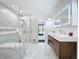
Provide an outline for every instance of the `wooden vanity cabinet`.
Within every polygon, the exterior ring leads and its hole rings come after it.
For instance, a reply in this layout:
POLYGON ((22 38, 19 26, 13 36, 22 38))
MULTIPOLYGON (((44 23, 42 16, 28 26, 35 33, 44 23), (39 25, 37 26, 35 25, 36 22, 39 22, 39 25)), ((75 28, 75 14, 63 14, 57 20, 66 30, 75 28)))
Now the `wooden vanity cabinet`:
POLYGON ((55 51, 58 56, 59 56, 59 42, 57 40, 50 36, 48 36, 48 44, 53 48, 54 48, 55 51))
POLYGON ((77 53, 76 54, 77 50, 77 43, 75 42, 60 42, 58 41, 54 38, 49 35, 48 36, 48 43, 54 50, 59 58, 60 59, 78 59, 76 57, 78 56, 76 55, 77 53))

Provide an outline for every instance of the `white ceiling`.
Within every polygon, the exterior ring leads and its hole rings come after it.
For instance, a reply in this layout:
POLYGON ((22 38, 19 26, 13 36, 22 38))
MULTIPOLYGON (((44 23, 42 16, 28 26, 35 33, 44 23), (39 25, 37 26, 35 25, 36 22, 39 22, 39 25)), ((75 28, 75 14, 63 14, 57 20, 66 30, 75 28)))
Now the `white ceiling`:
POLYGON ((32 16, 39 17, 49 17, 53 16, 67 4, 70 0, 0 0, 0 1, 11 9, 16 12, 16 10, 11 6, 15 5, 19 5, 21 9, 22 11, 23 9, 23 13, 26 14, 31 14, 32 16))

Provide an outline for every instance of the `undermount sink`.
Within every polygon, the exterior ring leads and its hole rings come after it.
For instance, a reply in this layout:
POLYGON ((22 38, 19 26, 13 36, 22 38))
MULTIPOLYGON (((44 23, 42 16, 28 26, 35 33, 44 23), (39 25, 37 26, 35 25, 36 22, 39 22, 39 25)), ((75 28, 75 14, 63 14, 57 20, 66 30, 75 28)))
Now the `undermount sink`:
POLYGON ((61 34, 53 33, 49 33, 53 36, 55 36, 64 38, 64 37, 68 38, 69 36, 61 34))
POLYGON ((73 36, 69 36, 62 34, 54 33, 50 32, 49 35, 56 37, 63 38, 69 38, 67 39, 71 38, 69 39, 74 38, 78 38, 73 36))
POLYGON ((60 37, 70 37, 65 35, 60 34, 53 34, 60 37))
POLYGON ((50 32, 50 33, 47 34, 50 35, 50 36, 55 38, 56 39, 61 42, 63 41, 64 42, 77 42, 77 40, 78 38, 73 36, 69 36, 60 34, 50 32))

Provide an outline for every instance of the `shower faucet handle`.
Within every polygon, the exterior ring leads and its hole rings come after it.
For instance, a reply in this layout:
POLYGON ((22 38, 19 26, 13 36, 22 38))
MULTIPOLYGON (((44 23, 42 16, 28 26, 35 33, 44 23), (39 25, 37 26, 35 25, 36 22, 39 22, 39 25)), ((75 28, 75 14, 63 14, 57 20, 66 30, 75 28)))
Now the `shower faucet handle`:
POLYGON ((22 40, 19 40, 19 44, 21 41, 22 40))

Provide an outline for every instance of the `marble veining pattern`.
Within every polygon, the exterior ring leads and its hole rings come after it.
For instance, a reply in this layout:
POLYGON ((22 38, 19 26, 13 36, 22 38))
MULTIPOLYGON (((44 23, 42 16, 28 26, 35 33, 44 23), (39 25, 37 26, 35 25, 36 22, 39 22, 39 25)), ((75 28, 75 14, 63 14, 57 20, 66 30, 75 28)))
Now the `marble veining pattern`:
POLYGON ((54 48, 51 48, 48 44, 44 43, 32 43, 34 44, 29 44, 25 46, 27 47, 23 49, 25 49, 24 52, 22 48, 21 51, 22 49, 22 56, 21 54, 22 59, 58 59, 58 58, 53 49, 54 48))

